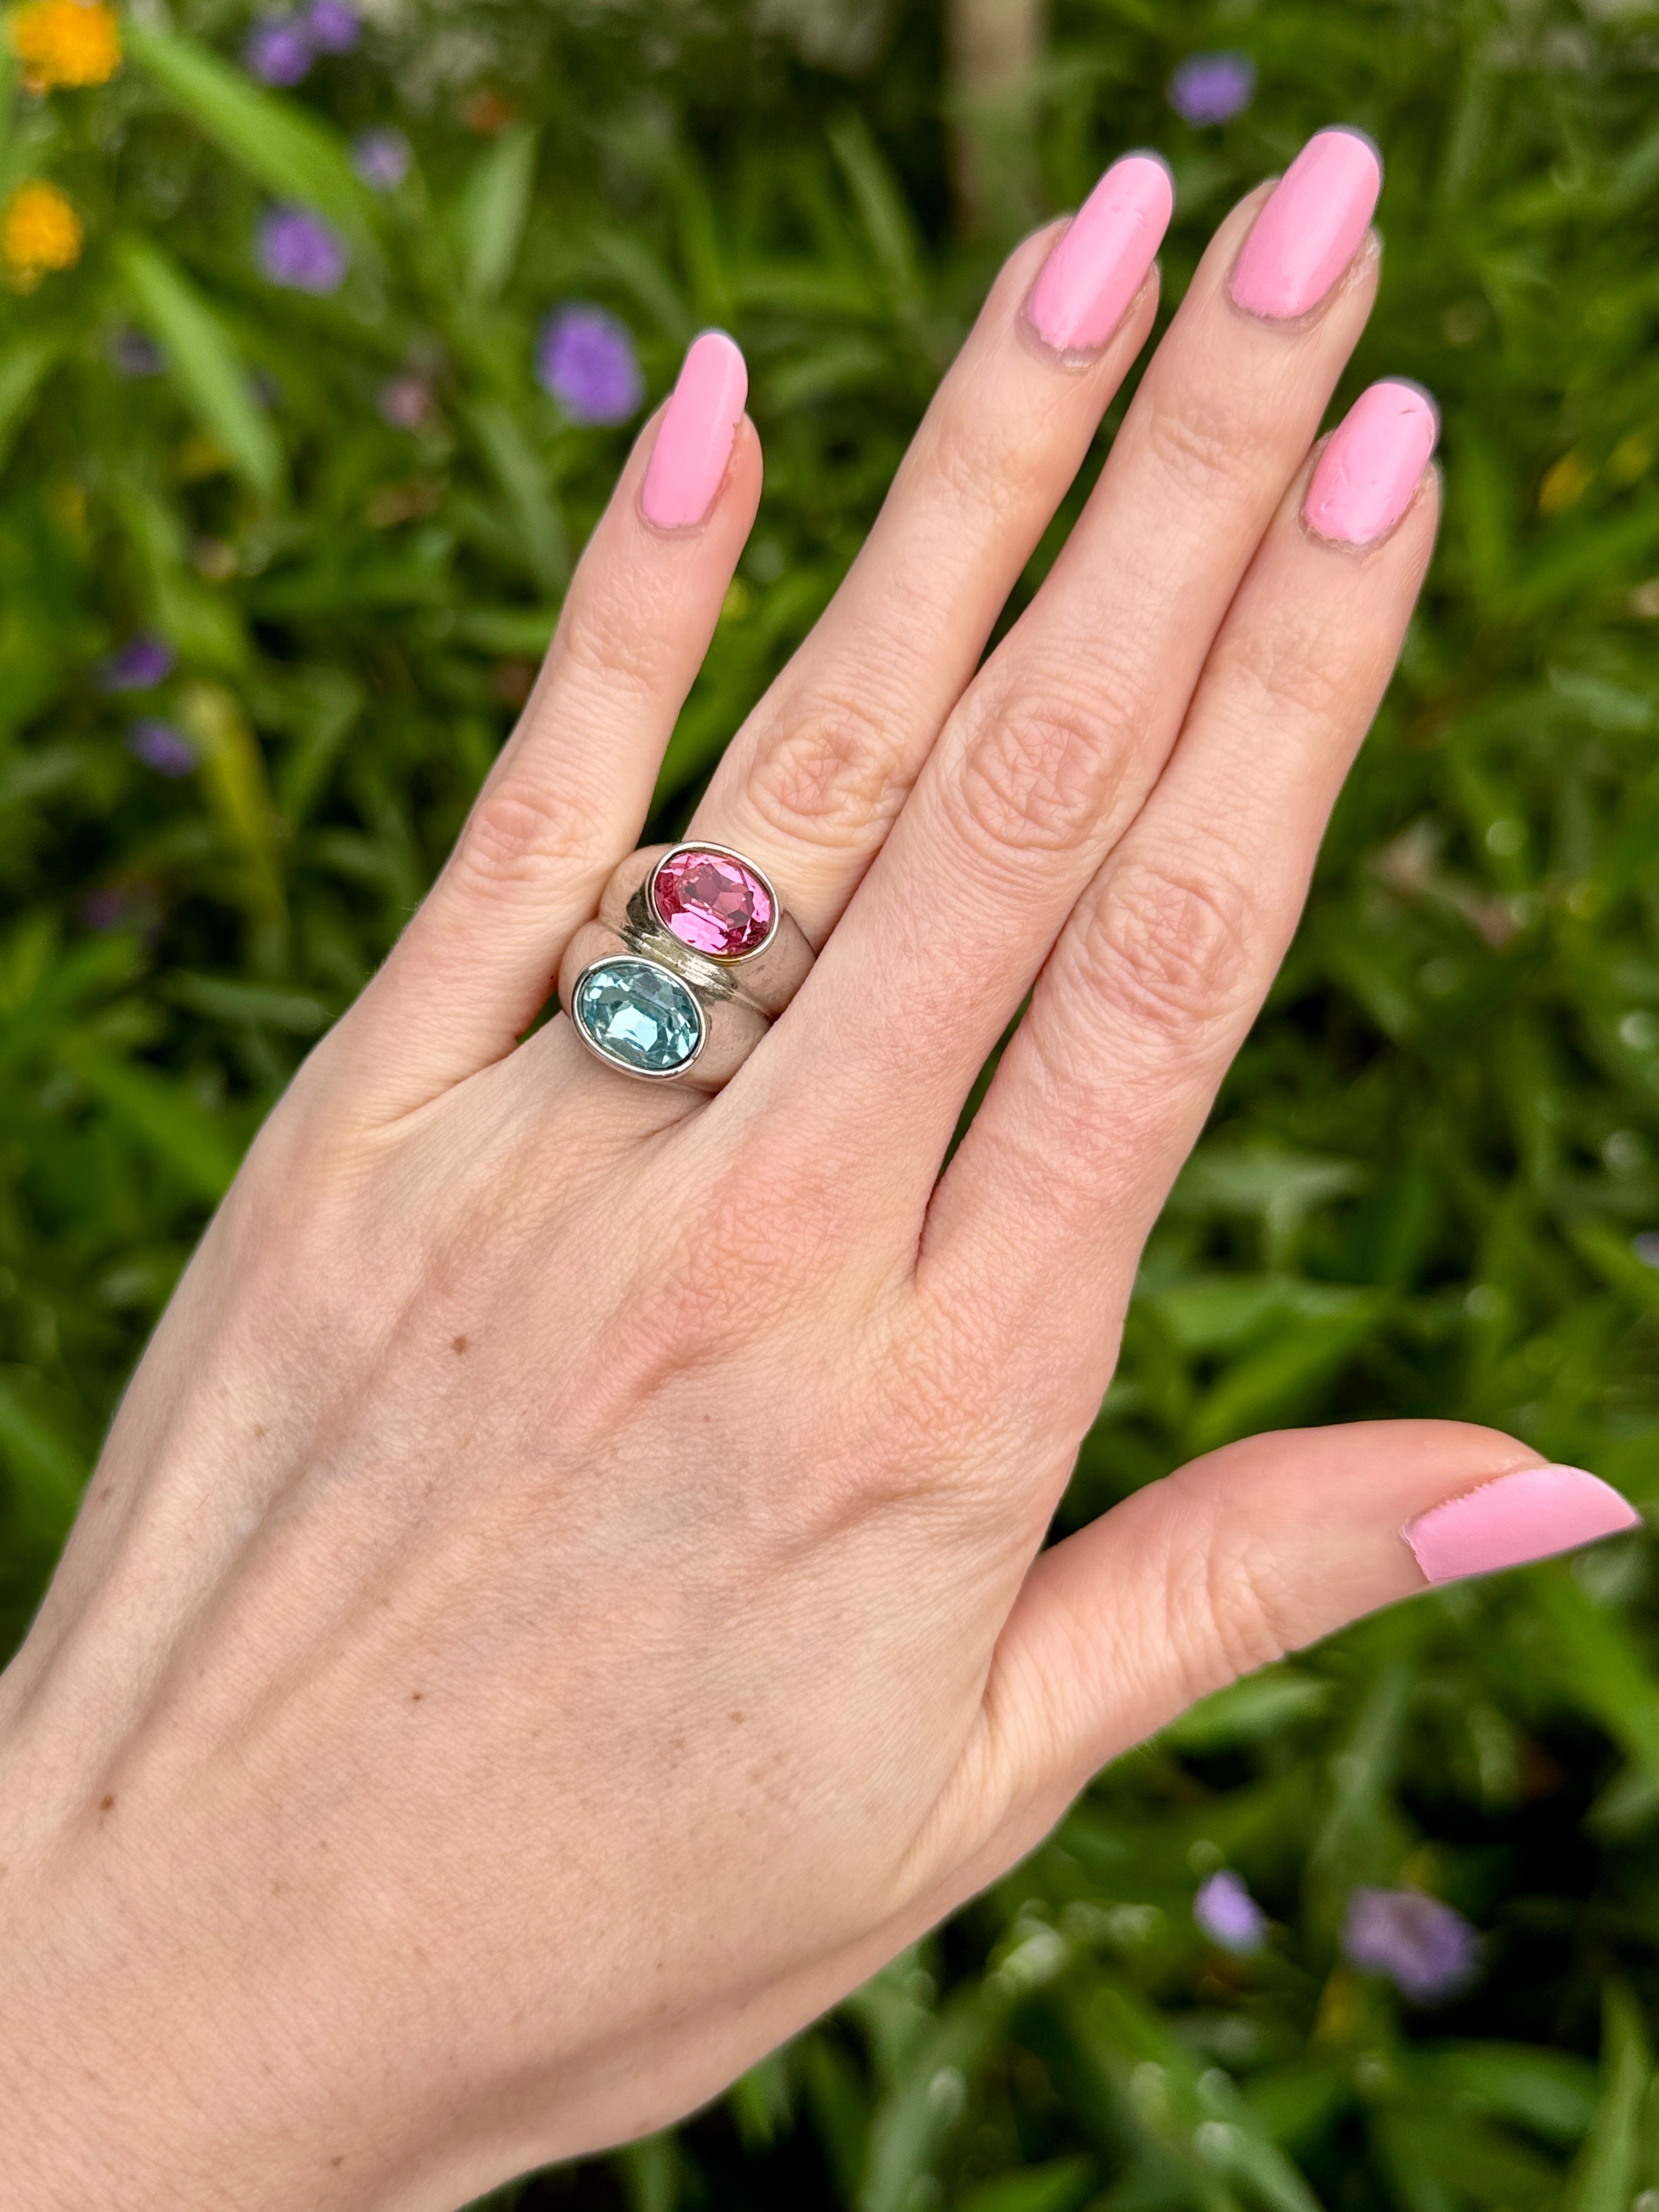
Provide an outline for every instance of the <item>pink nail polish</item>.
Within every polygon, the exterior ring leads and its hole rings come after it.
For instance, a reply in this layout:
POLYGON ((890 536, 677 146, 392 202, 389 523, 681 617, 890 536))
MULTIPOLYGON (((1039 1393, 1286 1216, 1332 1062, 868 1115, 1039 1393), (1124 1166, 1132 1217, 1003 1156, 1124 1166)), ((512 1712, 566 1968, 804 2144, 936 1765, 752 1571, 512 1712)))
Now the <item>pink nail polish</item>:
POLYGON ((1369 141, 1353 131, 1334 129, 1317 133, 1302 149, 1256 218, 1234 270, 1231 288, 1235 304, 1254 314, 1276 319, 1293 319, 1315 307, 1351 264, 1366 234, 1382 184, 1381 160, 1369 141))
POLYGON ((740 349, 725 332, 708 330, 690 345, 659 428, 640 495, 641 509, 649 521, 663 528, 683 528, 702 520, 725 477, 747 394, 746 367, 740 349))
POLYGON ((1404 1535, 1428 1581, 1435 1584, 1524 1564, 1636 1527, 1641 1517, 1620 1493, 1584 1469, 1547 1464, 1504 1475, 1431 1509, 1405 1527, 1404 1535))
POLYGON ((1048 254, 1030 297, 1027 317, 1041 338, 1057 351, 1070 353, 1093 349, 1110 337, 1150 269, 1173 211, 1173 191, 1169 171, 1156 157, 1136 154, 1118 161, 1105 173, 1048 254))
POLYGON ((1362 394, 1328 440, 1315 469, 1303 506, 1304 521, 1322 537, 1353 545, 1367 545, 1386 535, 1409 507, 1437 441, 1439 419, 1431 401, 1417 386, 1387 380, 1371 386, 1362 394))

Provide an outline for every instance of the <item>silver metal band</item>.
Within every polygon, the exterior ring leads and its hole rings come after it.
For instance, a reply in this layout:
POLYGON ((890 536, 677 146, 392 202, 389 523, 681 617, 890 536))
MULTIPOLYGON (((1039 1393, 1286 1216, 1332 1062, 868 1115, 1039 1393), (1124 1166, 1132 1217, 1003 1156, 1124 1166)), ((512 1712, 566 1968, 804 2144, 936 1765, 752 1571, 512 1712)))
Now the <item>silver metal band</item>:
POLYGON ((743 854, 701 839, 636 850, 617 869, 602 896, 599 917, 575 933, 560 968, 560 999, 581 1042, 606 1065, 636 1079, 686 1085, 712 1093, 723 1086, 792 998, 812 964, 811 948, 763 872, 743 854))

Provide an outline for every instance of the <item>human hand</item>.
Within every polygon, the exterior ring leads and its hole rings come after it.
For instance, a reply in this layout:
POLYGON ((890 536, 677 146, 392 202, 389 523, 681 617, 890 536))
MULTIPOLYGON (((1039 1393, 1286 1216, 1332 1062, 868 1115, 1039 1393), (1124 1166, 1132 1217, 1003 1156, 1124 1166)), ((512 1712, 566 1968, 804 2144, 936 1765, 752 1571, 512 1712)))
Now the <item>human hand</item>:
POLYGON ((1166 189, 1152 163, 1122 164, 1069 231, 1028 240, 1006 268, 835 605, 734 743, 693 826, 763 864, 822 954, 797 1000, 718 1098, 624 1083, 583 1055, 562 1016, 524 1041, 567 945, 641 829, 659 760, 756 511, 760 463, 733 349, 703 340, 591 543, 539 686, 441 878, 380 977, 310 1060, 257 1143, 134 1379, 40 1622, 0 1689, 0 1966, 15 2201, 30 2207, 447 2207, 527 2166, 657 2127, 708 2096, 1030 1847, 1097 1765, 1231 1675, 1413 1589, 1627 1525, 1612 1493, 1492 1432, 1428 1422, 1259 1439, 1212 1455, 1038 1557, 1047 1524, 1109 1377, 1140 1246, 1290 939, 1327 812, 1387 679, 1433 538, 1432 416, 1406 386, 1374 386, 1310 475, 1309 448, 1375 288, 1374 162, 1358 140, 1330 138, 1224 223, 1128 413, 1095 494, 1034 604, 981 670, 985 639, 1152 323, 1166 189), (940 1171, 975 1077, 1028 994, 1031 1001, 964 1141, 940 1171))

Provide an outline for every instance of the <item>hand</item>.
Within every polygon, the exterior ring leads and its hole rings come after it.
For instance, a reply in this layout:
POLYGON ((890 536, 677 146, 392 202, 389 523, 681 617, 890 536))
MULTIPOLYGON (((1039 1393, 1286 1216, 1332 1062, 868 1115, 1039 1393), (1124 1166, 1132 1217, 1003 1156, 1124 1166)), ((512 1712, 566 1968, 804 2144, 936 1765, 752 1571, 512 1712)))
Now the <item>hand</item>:
POLYGON ((702 339, 589 545, 542 678, 443 875, 380 975, 310 1060, 258 1141, 135 1376, 40 1620, 0 1690, 0 2030, 14 2203, 36 2208, 448 2207, 526 2167, 657 2127, 703 2100, 1032 1845, 1098 1765, 1231 1676, 1413 1589, 1624 1525, 1613 1494, 1492 1432, 1428 1423, 1259 1439, 1213 1455, 1038 1556, 1046 1527, 1109 1377, 1140 1246, 1287 945, 1330 804, 1385 684, 1431 548, 1431 410, 1406 386, 1375 386, 1313 467, 1309 448, 1373 295, 1375 161, 1359 140, 1328 137, 1224 222, 1144 380, 1083 517, 1032 605, 981 669, 985 640, 1152 324, 1167 185, 1153 163, 1121 164, 1077 220, 1016 252, 927 417, 870 541, 818 629, 732 744, 695 827, 760 861, 822 953, 800 995, 719 1097, 629 1084, 586 1057, 562 1015, 526 1037, 567 943, 640 833, 658 763, 757 508, 761 464, 734 348, 702 339), (1030 997, 966 1140, 940 1170, 975 1074, 1030 997))

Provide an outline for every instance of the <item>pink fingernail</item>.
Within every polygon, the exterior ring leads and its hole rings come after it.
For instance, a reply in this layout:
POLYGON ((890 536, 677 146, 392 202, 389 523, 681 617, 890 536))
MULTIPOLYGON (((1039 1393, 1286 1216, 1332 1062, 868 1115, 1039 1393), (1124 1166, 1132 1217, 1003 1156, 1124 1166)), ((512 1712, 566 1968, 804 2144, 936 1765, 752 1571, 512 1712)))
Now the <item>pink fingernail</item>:
POLYGON ((1060 352, 1080 352, 1098 347, 1109 337, 1146 276, 1173 212, 1173 190, 1168 168, 1156 157, 1137 154, 1118 161, 1104 173, 1048 257, 1031 292, 1027 312, 1030 323, 1046 343, 1060 352))
POLYGON ((1409 506, 1437 441, 1438 418, 1434 404, 1419 387, 1406 382, 1385 380, 1364 392, 1327 442, 1314 471, 1302 508, 1306 525, 1325 538, 1355 545, 1368 545, 1388 533, 1409 506))
POLYGON ((1302 149, 1256 218, 1234 270, 1230 290, 1236 304, 1254 314, 1276 319, 1291 319, 1311 311, 1350 265, 1365 235, 1382 184, 1381 161, 1370 142, 1352 130, 1334 129, 1317 133, 1302 149))
POLYGON ((1641 1517, 1620 1494, 1593 1474, 1571 1466, 1543 1465, 1502 1476, 1431 1509, 1406 1526, 1403 1534, 1426 1578, 1435 1584, 1525 1564, 1639 1526, 1641 1517))
POLYGON ((651 522, 663 528, 683 528, 702 520, 724 478, 747 394, 747 369, 740 349, 724 331, 705 331, 688 349, 673 392, 661 420, 640 495, 641 510, 651 522))

